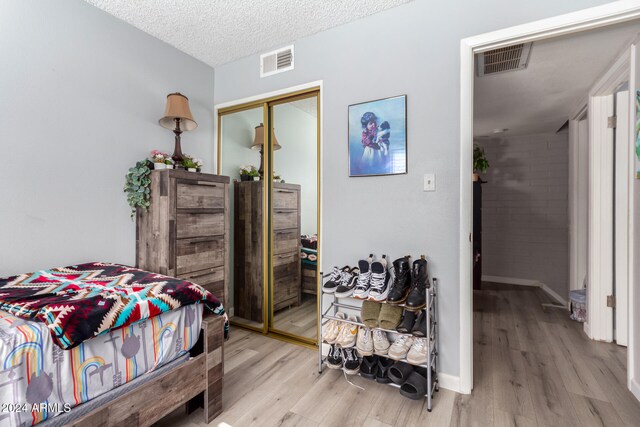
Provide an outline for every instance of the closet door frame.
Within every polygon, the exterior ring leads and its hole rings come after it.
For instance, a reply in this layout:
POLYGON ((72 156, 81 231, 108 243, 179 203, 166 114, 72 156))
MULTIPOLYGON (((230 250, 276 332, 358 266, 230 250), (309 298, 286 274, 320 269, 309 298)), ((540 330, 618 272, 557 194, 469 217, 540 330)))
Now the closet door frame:
POLYGON ((303 345, 314 349, 318 347, 321 339, 320 308, 320 300, 322 296, 321 282, 322 260, 321 244, 322 200, 321 172, 322 168, 322 114, 321 110, 322 102, 322 81, 316 81, 310 83, 225 103, 219 104, 214 107, 214 115, 217 119, 217 130, 214 141, 215 151, 216 174, 220 174, 222 167, 222 150, 221 131, 222 117, 234 113, 261 107, 263 108, 263 123, 270 132, 264 132, 264 146, 269 148, 263 152, 263 160, 269 175, 269 179, 263 179, 263 194, 270 195, 273 170, 271 162, 273 151, 269 137, 272 128, 270 118, 270 110, 271 106, 313 96, 317 96, 317 224, 318 242, 317 257, 318 273, 316 279, 316 285, 317 339, 311 339, 295 335, 287 332, 270 329, 270 324, 273 317, 271 299, 272 290, 273 272, 271 256, 273 252, 270 196, 263 198, 263 212, 269 212, 265 217, 270 220, 263 220, 263 266, 268 267, 263 269, 263 307, 269 307, 263 310, 263 321, 262 328, 231 322, 234 326, 244 329, 252 330, 285 341, 303 345))
MULTIPOLYGON (((269 132, 265 132, 265 139, 273 134, 273 110, 275 106, 315 97, 317 113, 316 122, 316 162, 317 174, 316 178, 317 200, 317 222, 316 227, 318 238, 318 251, 316 282, 316 339, 306 337, 293 334, 287 331, 276 329, 273 325, 274 315, 274 286, 269 286, 270 293, 269 298, 269 331, 280 336, 305 343, 314 346, 319 345, 320 336, 320 301, 322 297, 320 270, 320 249, 322 242, 320 235, 321 203, 320 199, 321 181, 320 156, 321 132, 320 89, 312 89, 301 93, 290 94, 268 102, 268 120, 265 125, 269 132)), ((273 190, 273 145, 270 138, 268 142, 269 160, 269 179, 265 180, 269 183, 268 201, 271 205, 273 190)), ((270 254, 274 254, 274 243, 273 211, 269 210, 269 234, 270 254)), ((273 257, 269 256, 269 263, 270 283, 275 284, 273 262, 273 257)))

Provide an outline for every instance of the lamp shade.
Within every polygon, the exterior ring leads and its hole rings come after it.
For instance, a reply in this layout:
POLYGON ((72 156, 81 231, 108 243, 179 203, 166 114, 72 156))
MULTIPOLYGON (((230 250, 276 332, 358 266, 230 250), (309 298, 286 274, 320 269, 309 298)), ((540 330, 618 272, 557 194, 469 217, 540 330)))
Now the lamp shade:
POLYGON ((189 107, 188 98, 180 93, 172 93, 167 96, 167 100, 165 113, 163 117, 159 120, 159 124, 163 127, 173 130, 176 126, 175 119, 180 119, 180 129, 183 131, 190 131, 196 128, 197 124, 193 119, 193 117, 189 107))
MULTIPOLYGON (((261 150, 264 140, 264 127, 262 123, 255 127, 255 136, 253 144, 252 143, 251 149, 256 150, 261 150)), ((275 135, 275 131, 274 130, 273 139, 273 149, 274 151, 278 150, 282 148, 277 139, 275 135)))

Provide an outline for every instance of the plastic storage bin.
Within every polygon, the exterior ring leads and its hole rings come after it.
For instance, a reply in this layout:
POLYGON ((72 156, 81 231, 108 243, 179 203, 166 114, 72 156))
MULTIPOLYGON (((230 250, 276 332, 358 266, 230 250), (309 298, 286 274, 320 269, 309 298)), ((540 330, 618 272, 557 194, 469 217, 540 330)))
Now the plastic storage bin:
POLYGON ((580 322, 586 322, 587 318, 586 302, 586 289, 576 290, 570 291, 570 306, 571 312, 570 319, 580 322))

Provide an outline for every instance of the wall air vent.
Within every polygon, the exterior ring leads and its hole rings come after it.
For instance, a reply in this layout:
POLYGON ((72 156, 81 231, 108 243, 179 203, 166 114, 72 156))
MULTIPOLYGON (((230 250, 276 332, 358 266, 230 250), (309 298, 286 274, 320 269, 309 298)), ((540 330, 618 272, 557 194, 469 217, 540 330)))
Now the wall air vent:
POLYGON ((266 77, 275 74, 294 69, 294 47, 293 45, 263 54, 260 57, 260 77, 266 77))
POLYGON ((478 77, 510 71, 521 70, 526 68, 528 64, 532 45, 532 43, 527 43, 523 44, 518 44, 501 48, 495 49, 480 53, 476 57, 476 73, 478 77))

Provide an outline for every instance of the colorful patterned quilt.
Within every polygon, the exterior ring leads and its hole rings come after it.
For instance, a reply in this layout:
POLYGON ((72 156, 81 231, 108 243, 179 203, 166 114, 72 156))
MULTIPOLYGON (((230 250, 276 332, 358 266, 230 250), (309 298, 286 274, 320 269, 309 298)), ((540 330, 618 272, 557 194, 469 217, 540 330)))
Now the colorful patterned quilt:
MULTIPOLYGON (((46 270, 0 279, 0 309, 17 317, 44 322, 51 333, 54 343, 64 349, 71 349, 88 339, 186 305, 203 303, 206 309, 216 314, 226 316, 221 303, 209 292, 200 286, 190 282, 117 264, 97 262, 46 270)), ((225 324, 225 337, 229 327, 225 324)))
POLYGON ((203 303, 183 307, 112 331, 84 342, 70 350, 64 350, 55 344, 44 323, 25 320, 4 312, 0 311, 0 427, 23 427, 41 423, 137 378, 153 371, 187 353, 195 344, 198 339, 202 321, 203 303))

